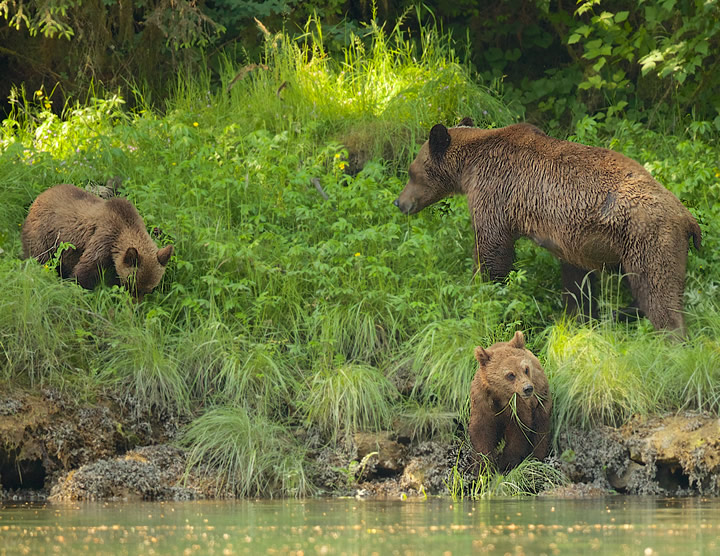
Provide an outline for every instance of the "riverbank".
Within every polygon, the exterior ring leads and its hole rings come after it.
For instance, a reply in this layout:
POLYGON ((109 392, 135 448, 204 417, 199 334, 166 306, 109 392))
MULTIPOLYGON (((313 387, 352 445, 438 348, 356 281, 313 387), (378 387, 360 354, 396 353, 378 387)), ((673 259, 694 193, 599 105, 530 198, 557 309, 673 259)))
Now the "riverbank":
MULTIPOLYGON (((92 404, 77 404, 53 390, 29 393, 18 391, 0 396, 0 434, 6 443, 0 449, 0 482, 3 499, 38 500, 186 500, 236 497, 232 489, 218 491, 219 478, 209 467, 188 467, 188 453, 174 442, 183 423, 167 414, 137 412, 109 398, 92 404)), ((614 493, 667 495, 720 495, 717 473, 720 463, 720 421, 713 415, 691 412, 656 417, 635 417, 619 428, 605 426, 589 431, 571 429, 559 435, 556 449, 547 461, 569 479, 569 485, 548 485, 547 495, 572 497, 614 493)), ((305 430, 299 432, 307 446, 312 490, 317 495, 398 498, 452 495, 453 476, 459 472, 467 486, 474 480, 471 451, 459 445, 459 440, 415 442, 394 432, 356 433, 350 442, 332 447, 320 445, 319 437, 305 430)))

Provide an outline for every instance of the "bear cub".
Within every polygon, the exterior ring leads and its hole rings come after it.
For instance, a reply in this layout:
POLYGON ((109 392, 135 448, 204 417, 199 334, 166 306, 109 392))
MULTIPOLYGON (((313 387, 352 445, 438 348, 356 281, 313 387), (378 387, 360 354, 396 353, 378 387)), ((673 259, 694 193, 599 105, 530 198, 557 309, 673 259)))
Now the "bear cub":
POLYGON ((486 349, 477 346, 474 353, 479 365, 471 385, 471 402, 469 430, 471 442, 475 451, 486 456, 503 472, 516 466, 531 454, 541 461, 547 456, 549 447, 549 430, 552 405, 548 382, 540 363, 533 353, 526 349, 524 335, 518 330, 511 341, 497 343, 486 349), (498 446, 502 439, 506 440, 504 447, 498 454, 498 446))
POLYGON ((73 185, 62 184, 54 186, 40 194, 32 204, 22 228, 21 238, 25 258, 34 257, 41 263, 46 263, 52 258, 61 243, 69 243, 75 247, 62 251, 57 272, 64 278, 74 278, 84 288, 93 290, 103 275, 109 285, 122 285, 139 301, 156 287, 160 281, 174 249, 172 245, 159 249, 150 237, 142 219, 134 206, 127 199, 117 198, 104 200, 73 185))

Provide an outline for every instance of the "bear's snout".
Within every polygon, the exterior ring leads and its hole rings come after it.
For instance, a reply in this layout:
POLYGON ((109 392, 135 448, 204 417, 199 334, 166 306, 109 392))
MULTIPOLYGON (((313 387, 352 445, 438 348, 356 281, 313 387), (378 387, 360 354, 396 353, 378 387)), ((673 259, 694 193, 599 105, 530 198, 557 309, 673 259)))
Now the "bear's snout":
POLYGON ((529 397, 533 394, 534 390, 534 388, 532 384, 528 384, 523 388, 522 393, 525 398, 529 397))
POLYGON ((407 201, 403 202, 399 196, 393 203, 402 213, 406 215, 412 214, 416 211, 413 210, 416 204, 414 201, 407 202, 407 201))

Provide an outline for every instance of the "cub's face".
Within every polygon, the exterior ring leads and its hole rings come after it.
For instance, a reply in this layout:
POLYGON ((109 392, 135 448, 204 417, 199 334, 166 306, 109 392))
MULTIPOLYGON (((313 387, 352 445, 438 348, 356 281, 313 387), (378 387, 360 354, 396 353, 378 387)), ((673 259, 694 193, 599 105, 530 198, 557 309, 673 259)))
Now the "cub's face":
POLYGON ((139 250, 133 247, 129 247, 120 260, 116 262, 116 271, 122 285, 127 288, 137 301, 142 301, 144 295, 153 291, 163 277, 166 266, 173 252, 173 246, 167 246, 159 250, 139 250))
POLYGON ((536 358, 524 349, 525 353, 500 356, 496 355, 487 367, 488 374, 498 376, 501 380, 494 382, 502 384, 502 390, 509 401, 513 394, 517 394, 522 399, 528 400, 534 406, 538 400, 535 396, 535 378, 543 372, 536 358))
POLYGON ((488 386, 492 390, 493 396, 504 404, 511 400, 513 395, 517 393, 518 398, 533 407, 538 405, 538 395, 547 395, 547 379, 538 359, 530 351, 526 349, 522 333, 518 332, 510 342, 499 342, 486 349, 479 347, 475 349, 475 356, 480 365, 479 372, 485 376, 488 386))

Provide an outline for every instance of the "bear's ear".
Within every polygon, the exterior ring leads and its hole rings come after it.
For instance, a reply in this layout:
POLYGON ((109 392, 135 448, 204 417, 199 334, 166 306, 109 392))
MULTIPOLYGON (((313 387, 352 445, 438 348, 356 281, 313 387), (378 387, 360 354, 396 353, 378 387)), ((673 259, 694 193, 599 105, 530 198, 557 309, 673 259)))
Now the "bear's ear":
POLYGON ((137 249, 133 247, 129 247, 126 251, 123 259, 123 263, 127 266, 137 267, 139 264, 139 255, 137 249))
POLYGON ((472 118, 467 116, 466 116, 459 122, 458 126, 474 127, 474 122, 472 118))
POLYGON ((432 158, 437 160, 442 159, 450 144, 451 139, 447 129, 443 124, 435 124, 430 132, 429 143, 430 154, 432 158))
POLYGON ((481 346, 476 347, 474 352, 476 360, 482 365, 486 365, 491 359, 491 354, 481 346))
POLYGON ((169 260, 173 253, 174 249, 173 245, 169 245, 157 251, 157 257, 158 261, 161 266, 166 266, 169 260))
POLYGON ((520 331, 516 331, 514 337, 509 343, 510 346, 515 348, 522 349, 525 347, 525 341, 523 333, 520 331))

